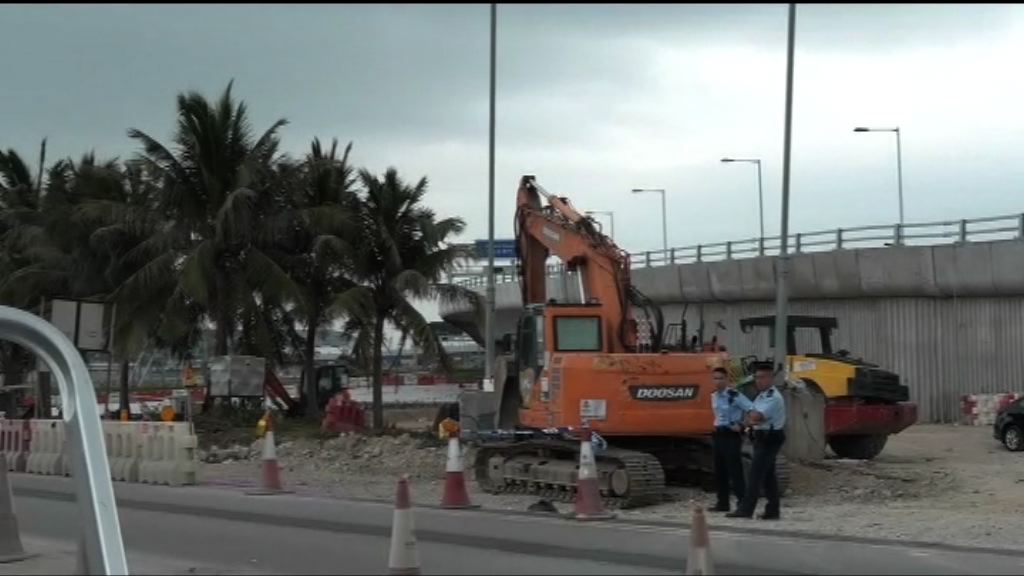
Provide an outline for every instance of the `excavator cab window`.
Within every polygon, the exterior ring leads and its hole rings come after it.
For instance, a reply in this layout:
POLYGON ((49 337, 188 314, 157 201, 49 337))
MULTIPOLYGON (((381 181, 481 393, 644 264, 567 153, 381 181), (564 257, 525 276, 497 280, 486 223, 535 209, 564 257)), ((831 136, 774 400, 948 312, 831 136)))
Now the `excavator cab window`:
POLYGON ((601 352, 601 318, 597 316, 563 316, 555 318, 555 349, 560 352, 601 352))

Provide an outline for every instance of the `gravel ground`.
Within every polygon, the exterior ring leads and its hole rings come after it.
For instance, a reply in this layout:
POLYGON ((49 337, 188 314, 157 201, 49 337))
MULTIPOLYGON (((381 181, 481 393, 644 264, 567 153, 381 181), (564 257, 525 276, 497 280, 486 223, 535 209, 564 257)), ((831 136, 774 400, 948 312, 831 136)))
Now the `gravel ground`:
MULTIPOLYGON (((817 466, 795 466, 790 494, 783 501, 782 520, 775 523, 710 516, 711 526, 753 525, 762 528, 805 531, 816 533, 1024 549, 1020 535, 1024 520, 1024 454, 1007 452, 991 435, 990 427, 919 425, 891 438, 884 452, 873 462, 829 459, 817 466)), ((392 437, 343 436, 325 441, 281 438, 278 451, 286 487, 303 494, 392 500, 395 478, 404 472, 411 476, 414 500, 432 504, 441 502, 446 448, 435 439, 405 434, 392 437)), ((200 458, 226 461, 200 464, 200 481, 206 484, 247 486, 259 481, 259 440, 251 446, 205 451, 200 458)), ((711 506, 714 496, 691 488, 669 487, 663 504, 618 512, 622 517, 642 519, 688 520, 688 503, 692 497, 711 506)), ((538 498, 518 495, 494 496, 478 492, 474 482, 468 482, 472 501, 491 509, 524 510, 538 498)), ((572 505, 556 503, 563 512, 572 505)))

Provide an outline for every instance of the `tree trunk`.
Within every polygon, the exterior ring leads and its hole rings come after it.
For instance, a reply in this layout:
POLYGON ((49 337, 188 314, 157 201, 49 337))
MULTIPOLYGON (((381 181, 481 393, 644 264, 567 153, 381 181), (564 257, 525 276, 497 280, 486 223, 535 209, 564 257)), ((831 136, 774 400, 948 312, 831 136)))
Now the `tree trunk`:
POLYGON ((130 363, 126 360, 122 360, 120 368, 120 382, 119 393, 120 399, 119 403, 118 418, 125 411, 130 411, 129 392, 129 377, 130 363))
MULTIPOLYGON (((4 387, 22 385, 24 373, 20 360, 20 347, 10 344, 8 349, 11 353, 7 354, 0 352, 0 372, 4 377, 4 387)), ((24 394, 12 393, 3 394, 5 399, 3 409, 6 413, 8 418, 17 418, 18 399, 24 394)))
POLYGON ((38 380, 39 398, 36 399, 36 413, 39 418, 50 418, 51 410, 51 372, 47 371, 38 371, 38 380))
POLYGON ((304 392, 303 390, 305 416, 309 421, 319 422, 321 417, 319 405, 318 388, 315 366, 315 343, 320 313, 318 303, 314 302, 311 306, 311 310, 307 322, 307 331, 304 349, 304 392))
POLYGON ((373 426, 375 431, 381 431, 384 427, 383 400, 382 395, 383 351, 383 335, 385 319, 384 314, 378 312, 375 320, 373 340, 372 391, 373 407, 373 426))
MULTIPOLYGON (((215 295, 213 316, 216 320, 215 343, 214 356, 224 356, 228 354, 228 338, 231 316, 228 308, 227 283, 223 273, 218 271, 215 276, 216 297, 215 295)), ((204 414, 208 413, 213 406, 213 399, 211 395, 211 388, 210 379, 206 381, 206 392, 200 412, 204 414)))

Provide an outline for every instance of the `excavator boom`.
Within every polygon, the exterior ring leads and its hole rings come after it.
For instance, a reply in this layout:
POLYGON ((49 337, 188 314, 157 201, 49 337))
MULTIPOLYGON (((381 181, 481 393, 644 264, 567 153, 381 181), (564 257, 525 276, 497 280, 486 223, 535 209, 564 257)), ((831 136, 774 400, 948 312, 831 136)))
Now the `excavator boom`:
POLYGON ((534 176, 522 176, 517 194, 516 231, 521 291, 524 305, 542 304, 547 301, 546 285, 547 277, 546 263, 549 255, 553 254, 562 260, 567 270, 576 274, 582 304, 597 302, 602 307, 603 333, 608 335, 605 352, 629 352, 635 347, 636 331, 630 312, 631 291, 629 255, 598 229, 594 221, 575 210, 567 199, 551 194, 538 184, 534 176))

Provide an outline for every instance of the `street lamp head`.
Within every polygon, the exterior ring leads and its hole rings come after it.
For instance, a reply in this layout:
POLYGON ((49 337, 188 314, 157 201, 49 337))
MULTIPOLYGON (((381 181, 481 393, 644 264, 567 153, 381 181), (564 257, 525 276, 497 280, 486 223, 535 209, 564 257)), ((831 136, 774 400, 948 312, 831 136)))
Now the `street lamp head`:
POLYGON ((644 192, 644 189, 634 188, 633 190, 632 188, 632 193, 640 193, 644 192))
POLYGON ((721 162, 726 163, 734 162, 736 161, 732 158, 723 158, 722 157, 721 162))
POLYGON ((869 132, 870 130, 869 128, 863 127, 856 127, 852 130, 855 132, 869 132))

